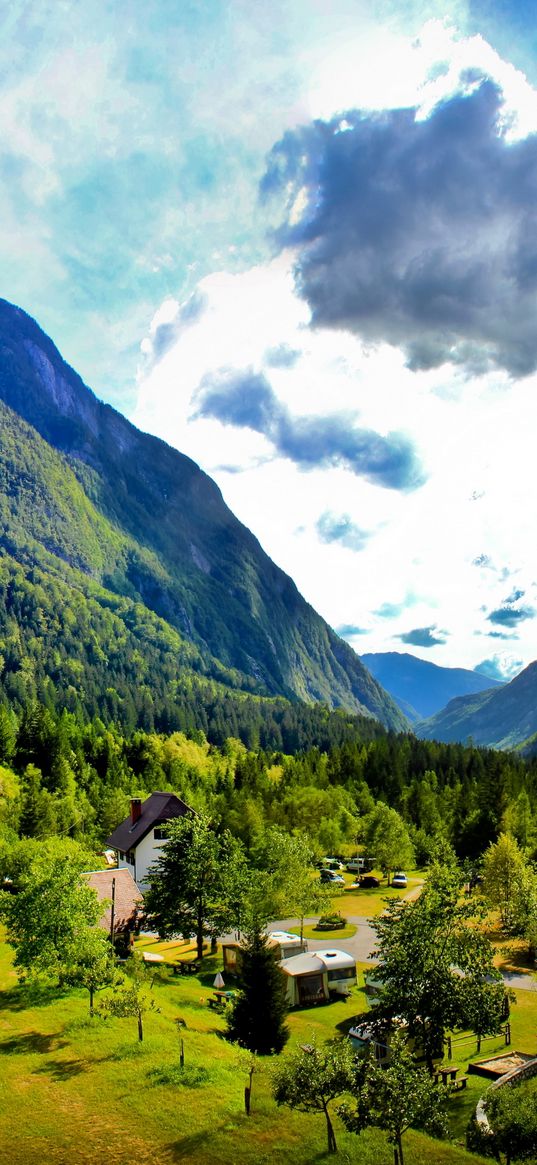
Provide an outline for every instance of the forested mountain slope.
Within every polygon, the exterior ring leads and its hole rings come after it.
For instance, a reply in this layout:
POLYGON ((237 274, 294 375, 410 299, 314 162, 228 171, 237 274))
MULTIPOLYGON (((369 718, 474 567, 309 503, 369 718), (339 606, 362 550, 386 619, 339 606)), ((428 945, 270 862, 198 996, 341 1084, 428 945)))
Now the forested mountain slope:
POLYGON ((409 653, 386 652, 363 654, 362 660, 374 676, 394 698, 411 722, 430 717, 441 710, 454 698, 500 687, 499 682, 479 673, 461 668, 446 668, 416 657, 409 653))
POLYGON ((416 733, 422 737, 448 742, 472 740, 475 744, 498 748, 513 748, 525 742, 537 732, 537 661, 531 664, 510 682, 498 689, 452 700, 441 712, 415 726, 416 733))
POLYGON ((79 695, 100 684, 99 668, 108 675, 111 699, 121 709, 130 685, 153 684, 143 665, 164 639, 169 683, 183 683, 185 666, 218 679, 223 685, 264 696, 279 695, 375 716, 388 728, 405 728, 405 717, 352 651, 302 598, 292 580, 269 559, 254 536, 231 514, 214 482, 191 461, 156 438, 143 434, 112 408, 98 401, 31 318, 5 301, 0 301, 0 546, 2 557, 0 642, 8 645, 6 666, 11 685, 19 671, 15 641, 42 678, 54 681, 58 657, 71 660, 73 688, 79 695), (31 608, 37 585, 42 587, 43 633, 29 624, 20 594, 31 608), (115 626, 113 651, 103 629, 103 610, 123 624, 123 633, 115 626), (52 618, 57 619, 55 653, 49 645, 52 618), (138 626, 135 661, 131 639, 133 621, 138 626), (70 648, 62 621, 71 626, 70 648))

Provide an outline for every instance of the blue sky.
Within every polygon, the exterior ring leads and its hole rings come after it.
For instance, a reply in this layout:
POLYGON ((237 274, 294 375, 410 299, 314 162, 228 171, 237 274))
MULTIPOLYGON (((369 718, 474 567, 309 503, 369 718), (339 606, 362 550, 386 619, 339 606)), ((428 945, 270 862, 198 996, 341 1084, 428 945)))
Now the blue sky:
POLYGON ((384 0, 175 2, 11 2, 0 36, 0 294, 33 314, 96 393, 195 458, 216 478, 230 504, 318 609, 359 651, 407 649, 445 665, 479 667, 507 676, 534 658, 537 572, 530 543, 536 507, 530 470, 535 416, 537 231, 534 227, 537 108, 537 17, 532 4, 481 0, 400 4, 384 0))

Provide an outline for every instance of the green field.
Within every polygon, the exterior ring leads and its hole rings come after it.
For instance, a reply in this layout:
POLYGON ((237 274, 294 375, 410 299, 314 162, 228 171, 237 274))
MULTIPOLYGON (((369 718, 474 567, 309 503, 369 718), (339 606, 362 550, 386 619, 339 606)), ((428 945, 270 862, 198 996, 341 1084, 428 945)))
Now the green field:
MULTIPOLYGON (((172 977, 168 970, 158 969, 151 990, 159 1010, 146 1016, 144 1044, 138 1044, 135 1020, 89 1020, 87 994, 79 990, 33 992, 17 984, 8 947, 0 946, 0 1162, 12 1165, 26 1165, 35 1158, 60 1163, 130 1165, 133 1160, 144 1165, 189 1161, 201 1165, 228 1160, 252 1165, 275 1161, 298 1165, 327 1160, 323 1118, 277 1109, 270 1094, 270 1061, 262 1061, 254 1078, 252 1114, 248 1119, 242 1107, 246 1073, 237 1050, 223 1038, 224 1020, 206 1005, 220 958, 207 959, 199 977, 172 977), (179 1060, 180 1038, 184 1039, 185 1073, 181 1077, 179 1060)), ((363 990, 356 988, 350 999, 290 1015, 291 1046, 316 1034, 320 1040, 345 1031, 367 1005, 363 990)), ((393 1153, 383 1134, 373 1131, 358 1137, 346 1133, 335 1117, 341 1161, 363 1165, 392 1165, 393 1153)), ((407 1165, 449 1165, 480 1160, 453 1143, 437 1142, 413 1132, 407 1136, 407 1165)), ((519 1006, 513 1009, 513 1046, 533 1052, 537 1044, 537 993, 519 992, 519 1006)), ((475 1077, 465 1092, 452 1099, 451 1108, 453 1135, 462 1141, 466 1121, 485 1084, 475 1077)), ((171 958, 185 953, 184 944, 164 944, 171 958)), ((486 1045, 487 1054, 501 1049, 501 1040, 486 1045)), ((147 939, 143 945, 163 949, 147 939)), ((467 1044, 466 1057, 476 1050, 467 1044)))

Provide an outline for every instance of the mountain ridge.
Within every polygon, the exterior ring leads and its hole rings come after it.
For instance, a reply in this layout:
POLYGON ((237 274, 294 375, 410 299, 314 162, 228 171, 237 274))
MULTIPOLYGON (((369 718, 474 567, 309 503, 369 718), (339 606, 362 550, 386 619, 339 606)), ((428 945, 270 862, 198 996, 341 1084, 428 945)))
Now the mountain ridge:
POLYGON ((454 698, 498 687, 500 682, 473 671, 461 668, 446 668, 408 653, 396 652, 366 653, 361 656, 362 660, 375 677, 393 697, 411 722, 416 723, 439 712, 454 698))
POLYGON ((10 546, 16 560, 21 551, 13 542, 13 524, 34 542, 24 545, 25 565, 51 569, 41 555, 63 561, 114 594, 138 602, 166 622, 207 657, 243 677, 246 691, 322 703, 378 718, 388 728, 405 731, 407 720, 350 648, 303 599, 292 580, 266 554, 255 537, 228 509, 217 486, 192 460, 152 435, 143 433, 88 389, 34 320, 21 309, 0 300, 0 400, 2 404, 2 521, 0 547, 10 546), (40 438, 41 473, 31 455, 40 438))
POLYGON ((455 741, 463 743, 470 739, 477 745, 502 749, 517 748, 530 740, 537 732, 537 661, 533 661, 508 683, 496 689, 452 700, 447 707, 434 716, 415 725, 413 730, 421 737, 449 743, 455 741))

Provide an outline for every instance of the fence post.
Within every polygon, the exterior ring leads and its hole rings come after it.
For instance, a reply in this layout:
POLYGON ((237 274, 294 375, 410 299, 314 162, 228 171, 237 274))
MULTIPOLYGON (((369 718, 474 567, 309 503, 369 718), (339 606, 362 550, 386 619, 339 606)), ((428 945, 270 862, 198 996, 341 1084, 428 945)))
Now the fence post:
POLYGON ((180 1046, 180 1065, 181 1069, 184 1068, 184 1042, 182 1038, 181 1037, 180 1046))
POLYGON ((481 1035, 478 1035, 477 1038, 477 1053, 480 1053, 481 1049, 481 1035))
POLYGON ((447 1039, 448 1049, 448 1058, 451 1062, 452 1056, 452 1040, 451 1035, 448 1035, 447 1039))
POLYGON ((511 1022, 507 1021, 505 1029, 505 1046, 509 1046, 511 1042, 511 1032, 510 1023, 511 1022))

